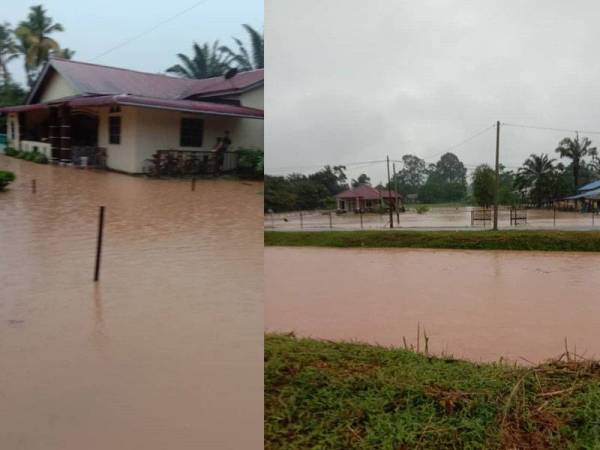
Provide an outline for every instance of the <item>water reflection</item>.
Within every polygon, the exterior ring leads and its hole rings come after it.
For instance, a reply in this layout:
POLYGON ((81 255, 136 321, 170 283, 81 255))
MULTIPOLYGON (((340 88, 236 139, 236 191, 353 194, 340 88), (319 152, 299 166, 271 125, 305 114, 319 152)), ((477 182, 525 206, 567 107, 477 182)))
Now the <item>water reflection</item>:
POLYGON ((262 184, 221 180, 199 180, 193 193, 188 182, 146 179, 123 175, 39 165, 0 156, 0 167, 14 171, 18 178, 9 191, 0 195, 0 381, 0 440, 2 448, 87 449, 128 448, 160 449, 235 448, 262 448, 262 184), (106 205, 104 244, 100 284, 93 286, 93 271, 99 205, 106 205), (30 192, 32 178, 37 179, 37 193, 30 192))

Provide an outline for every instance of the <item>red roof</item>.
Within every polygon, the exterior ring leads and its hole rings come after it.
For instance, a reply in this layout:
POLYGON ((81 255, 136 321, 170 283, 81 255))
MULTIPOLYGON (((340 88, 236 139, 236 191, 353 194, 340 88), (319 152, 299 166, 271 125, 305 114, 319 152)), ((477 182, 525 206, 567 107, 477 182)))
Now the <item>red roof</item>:
POLYGON ((113 96, 78 97, 68 102, 70 107, 95 106, 99 106, 115 104, 146 107, 164 109, 169 109, 186 112, 205 113, 213 115, 219 115, 262 119, 264 115, 263 111, 258 109, 227 104, 202 101, 182 100, 168 100, 149 97, 145 97, 130 95, 117 95, 113 96))
POLYGON ((229 116, 262 119, 264 115, 263 111, 259 109, 226 104, 203 101, 181 100, 168 100, 156 98, 130 95, 104 95, 100 96, 77 96, 54 100, 48 103, 41 103, 28 105, 12 106, 0 108, 0 112, 21 112, 42 109, 47 109, 51 104, 60 103, 73 107, 120 105, 125 105, 174 110, 184 112, 203 113, 212 115, 229 116))
POLYGON ((365 184, 363 184, 348 190, 336 195, 336 198, 345 199, 349 199, 358 198, 368 200, 376 200, 382 198, 398 198, 401 196, 394 191, 391 191, 391 196, 389 190, 382 190, 382 191, 365 184))
POLYGON ((69 60, 53 57, 49 61, 29 96, 28 103, 35 101, 36 94, 44 80, 48 71, 55 70, 80 94, 110 95, 127 94, 168 99, 184 99, 194 95, 205 96, 211 96, 243 92, 243 91, 262 84, 264 80, 264 69, 239 73, 230 79, 226 79, 222 76, 200 80, 180 78, 161 74, 148 73, 126 69, 69 60))

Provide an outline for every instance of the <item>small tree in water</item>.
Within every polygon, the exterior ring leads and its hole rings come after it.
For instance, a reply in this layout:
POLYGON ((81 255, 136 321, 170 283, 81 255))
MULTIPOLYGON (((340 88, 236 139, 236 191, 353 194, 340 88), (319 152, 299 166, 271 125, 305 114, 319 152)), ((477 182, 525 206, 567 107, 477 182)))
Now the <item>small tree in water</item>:
POLYGON ((478 206, 484 207, 488 207, 493 204, 495 191, 495 172, 491 167, 485 164, 477 166, 472 176, 473 182, 473 197, 478 206))

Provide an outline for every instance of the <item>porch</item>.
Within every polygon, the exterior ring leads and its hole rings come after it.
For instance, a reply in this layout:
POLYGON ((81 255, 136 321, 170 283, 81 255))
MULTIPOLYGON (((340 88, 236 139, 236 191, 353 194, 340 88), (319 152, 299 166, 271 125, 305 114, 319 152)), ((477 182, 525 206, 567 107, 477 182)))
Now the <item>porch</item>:
POLYGON ((2 112, 8 113, 7 128, 7 143, 9 147, 28 152, 38 152, 47 156, 49 161, 57 164, 105 168, 128 173, 143 173, 164 176, 186 176, 233 171, 237 168, 238 154, 233 148, 253 147, 262 148, 262 117, 248 117, 250 109, 225 105, 215 105, 221 109, 226 108, 224 113, 211 113, 184 111, 177 105, 160 105, 152 107, 131 96, 112 96, 108 99, 101 97, 82 97, 45 104, 34 104, 3 108, 2 112), (218 154, 213 149, 217 141, 228 133, 231 144, 227 150, 218 154))

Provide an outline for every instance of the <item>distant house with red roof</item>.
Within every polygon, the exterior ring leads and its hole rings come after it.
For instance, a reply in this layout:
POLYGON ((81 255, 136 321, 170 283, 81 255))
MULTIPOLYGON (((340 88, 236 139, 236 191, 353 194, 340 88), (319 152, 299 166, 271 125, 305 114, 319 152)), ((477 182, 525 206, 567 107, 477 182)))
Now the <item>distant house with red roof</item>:
POLYGON ((145 162, 158 150, 188 150, 207 153, 212 150, 218 137, 223 137, 227 130, 231 142, 230 149, 245 147, 263 148, 263 120, 264 70, 235 73, 231 71, 225 76, 199 80, 178 78, 161 74, 148 73, 51 57, 41 73, 23 105, 0 108, 0 113, 8 114, 7 127, 8 146, 28 151, 37 150, 56 162, 77 163, 76 156, 83 149, 98 148, 103 150, 108 168, 129 173, 141 173, 145 162))
POLYGON ((362 184, 357 186, 336 195, 337 207, 338 211, 350 212, 367 211, 374 211, 382 207, 387 207, 391 204, 400 206, 401 199, 401 195, 394 191, 380 190, 366 184, 362 184))

